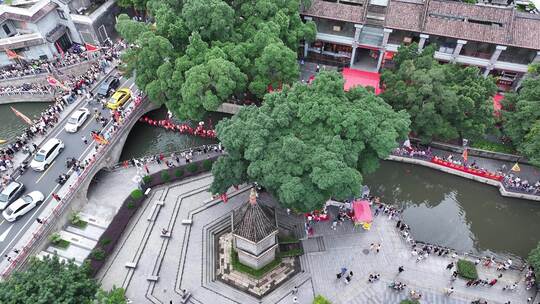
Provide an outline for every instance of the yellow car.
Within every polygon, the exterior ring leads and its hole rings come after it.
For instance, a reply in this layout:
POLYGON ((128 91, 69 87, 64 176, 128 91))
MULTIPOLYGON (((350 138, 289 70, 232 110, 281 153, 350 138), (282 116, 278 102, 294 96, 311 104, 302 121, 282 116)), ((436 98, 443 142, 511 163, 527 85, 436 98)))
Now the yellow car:
POLYGON ((131 91, 127 88, 122 88, 118 90, 111 96, 111 97, 107 105, 108 108, 114 110, 121 106, 131 98, 131 91))

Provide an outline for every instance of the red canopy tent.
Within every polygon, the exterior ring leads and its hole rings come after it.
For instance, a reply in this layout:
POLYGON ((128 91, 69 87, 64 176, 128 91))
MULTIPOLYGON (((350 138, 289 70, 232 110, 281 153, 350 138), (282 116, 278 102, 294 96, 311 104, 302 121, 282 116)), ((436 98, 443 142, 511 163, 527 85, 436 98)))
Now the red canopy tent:
POLYGON ((375 72, 371 72, 354 69, 348 68, 344 68, 342 74, 345 81, 344 90, 347 91, 351 88, 359 85, 365 87, 370 86, 374 88, 377 95, 381 93, 381 89, 379 88, 380 78, 380 74, 375 72))
POLYGON ((363 226, 364 229, 368 230, 370 229, 373 218, 369 202, 366 200, 357 200, 353 202, 353 209, 354 213, 353 218, 355 225, 359 224, 363 226))

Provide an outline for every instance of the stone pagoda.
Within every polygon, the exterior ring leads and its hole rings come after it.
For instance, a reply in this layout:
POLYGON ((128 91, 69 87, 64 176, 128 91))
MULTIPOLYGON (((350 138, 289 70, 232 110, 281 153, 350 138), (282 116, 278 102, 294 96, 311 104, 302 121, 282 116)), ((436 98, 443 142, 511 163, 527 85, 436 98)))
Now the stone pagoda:
POLYGON ((231 217, 233 240, 233 250, 236 250, 240 262, 255 269, 259 269, 263 267, 274 260, 276 256, 278 227, 275 211, 273 208, 257 202, 257 195, 256 191, 253 187, 250 194, 249 202, 234 212, 231 217))

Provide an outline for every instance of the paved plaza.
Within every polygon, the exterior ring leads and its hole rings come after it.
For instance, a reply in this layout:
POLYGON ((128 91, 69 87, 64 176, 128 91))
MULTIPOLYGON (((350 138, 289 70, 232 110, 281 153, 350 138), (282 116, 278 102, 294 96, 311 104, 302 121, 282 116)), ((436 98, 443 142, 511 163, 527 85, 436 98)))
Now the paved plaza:
MULTIPOLYGON (((215 278, 215 246, 214 233, 222 231, 230 225, 230 212, 246 203, 249 195, 249 186, 231 192, 227 203, 212 199, 208 189, 212 181, 211 174, 203 174, 170 185, 154 189, 125 232, 116 250, 98 276, 104 288, 124 287, 130 300, 134 303, 181 303, 181 290, 185 289, 192 294, 189 303, 283 303, 293 303, 291 292, 294 286, 299 286, 298 297, 299 303, 311 303, 315 295, 322 294, 334 303, 397 303, 406 297, 412 288, 422 294, 421 303, 468 303, 479 298, 485 298, 490 303, 526 303, 526 298, 535 296, 532 291, 526 291, 523 282, 524 273, 513 270, 504 272, 495 287, 465 287, 465 280, 458 279, 451 285, 451 272, 445 269, 451 258, 435 256, 417 263, 410 252, 410 248, 395 228, 395 220, 389 220, 387 216, 376 216, 371 231, 365 231, 346 222, 335 230, 330 229, 330 222, 314 223, 314 234, 308 238, 302 235, 305 253, 300 259, 303 270, 291 279, 260 300, 236 290, 215 278), (336 274, 344 266, 355 273, 349 286, 336 279, 336 274), (407 290, 398 293, 386 286, 396 280, 407 284, 407 290), (514 292, 502 291, 502 287, 520 281, 518 290, 514 292), (369 273, 381 273, 381 280, 375 283, 368 283, 369 273), (381 243, 381 251, 377 254, 368 250, 371 243, 381 243), (455 287, 455 291, 450 297, 444 294, 445 288, 455 287), (397 276, 399 266, 403 266, 405 271, 397 276), (167 234, 163 236, 163 229, 167 230, 167 234)), ((480 278, 491 280, 500 274, 493 268, 478 266, 480 278)), ((302 217, 289 216, 281 210, 277 214, 282 221, 301 226, 302 217)), ((267 202, 271 200, 266 194, 262 194, 267 202)), ((298 234, 302 234, 302 229, 297 229, 298 234)))

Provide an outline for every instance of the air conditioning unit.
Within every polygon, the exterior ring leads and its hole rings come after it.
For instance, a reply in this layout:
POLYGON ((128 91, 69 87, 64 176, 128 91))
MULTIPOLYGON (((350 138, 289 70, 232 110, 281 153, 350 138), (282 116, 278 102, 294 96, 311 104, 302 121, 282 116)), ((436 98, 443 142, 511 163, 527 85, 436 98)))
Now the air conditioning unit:
POLYGON ((341 26, 333 26, 333 31, 338 32, 342 31, 341 30, 341 26))

